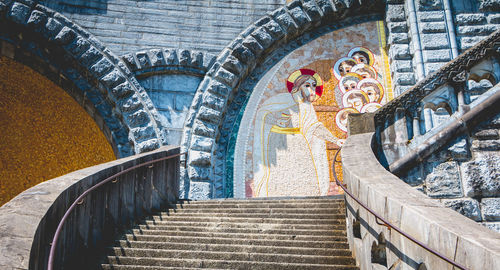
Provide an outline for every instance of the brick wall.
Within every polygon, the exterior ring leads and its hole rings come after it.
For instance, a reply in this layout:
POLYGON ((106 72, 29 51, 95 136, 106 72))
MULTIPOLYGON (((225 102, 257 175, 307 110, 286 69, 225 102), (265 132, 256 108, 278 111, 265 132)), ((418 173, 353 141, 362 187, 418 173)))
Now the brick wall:
POLYGON ((286 0, 216 0, 210 1, 188 0, 184 1, 164 0, 137 1, 132 0, 44 0, 40 2, 60 12, 93 34, 107 45, 114 52, 119 55, 153 47, 168 47, 200 50, 217 53, 234 39, 243 30, 253 22, 284 4, 286 0))

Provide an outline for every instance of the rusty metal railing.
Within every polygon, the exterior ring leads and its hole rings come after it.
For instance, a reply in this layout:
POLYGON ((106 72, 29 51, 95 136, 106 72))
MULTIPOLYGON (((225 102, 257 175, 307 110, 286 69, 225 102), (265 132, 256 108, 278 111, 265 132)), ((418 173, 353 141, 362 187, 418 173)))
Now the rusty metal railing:
POLYGON ((131 167, 117 173, 97 183, 89 188, 78 197, 72 204, 65 213, 62 218, 58 225, 51 243, 51 247, 48 260, 47 270, 53 270, 54 259, 57 246, 57 242, 63 226, 66 220, 76 206, 82 204, 83 200, 88 194, 107 183, 111 182, 115 183, 118 181, 118 177, 124 174, 142 167, 150 165, 166 160, 188 154, 185 152, 176 154, 145 162, 131 167))
POLYGON ((347 194, 355 201, 374 216, 377 224, 387 227, 389 230, 393 229, 405 237, 426 250, 459 269, 468 270, 467 268, 442 254, 439 252, 429 247, 423 243, 404 232, 399 228, 388 221, 379 215, 373 210, 363 203, 357 198, 338 180, 335 168, 335 163, 341 162, 337 160, 338 155, 342 148, 339 148, 336 153, 334 157, 334 163, 332 167, 333 175, 337 185, 341 187, 344 191, 347 194))

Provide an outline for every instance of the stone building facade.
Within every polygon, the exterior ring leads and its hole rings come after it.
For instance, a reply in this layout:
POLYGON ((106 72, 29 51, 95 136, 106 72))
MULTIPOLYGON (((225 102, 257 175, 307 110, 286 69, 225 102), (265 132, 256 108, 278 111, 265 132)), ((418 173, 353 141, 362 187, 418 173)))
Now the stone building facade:
MULTIPOLYGON (((351 1, 317 0, 174 1, 170 0, 138 1, 127 0, 63 1, 2 0, 0 4, 2 19, 1 54, 31 68, 52 80, 70 95, 94 120, 118 158, 152 150, 167 144, 181 145, 187 153, 187 166, 182 170, 181 197, 193 199, 205 199, 235 196, 238 174, 236 152, 239 130, 254 122, 243 122, 245 109, 257 87, 270 80, 267 76, 283 65, 287 70, 316 69, 326 83, 338 56, 322 59, 331 69, 312 61, 313 56, 305 54, 295 62, 283 60, 322 38, 359 25, 376 23, 372 30, 377 41, 378 73, 390 101, 496 30, 500 24, 500 0, 471 1, 427 0, 406 1, 398 0, 351 1)), ((488 121, 456 144, 457 158, 437 153, 404 178, 407 182, 478 222, 487 222, 490 227, 498 229, 500 217, 498 176, 498 127, 496 120, 488 121), (487 179, 466 177, 480 174, 487 179)), ((466 82, 465 103, 471 103, 492 88, 499 81, 471 80, 466 82)), ((320 55, 322 50, 333 51, 342 44, 333 42, 327 47, 318 46, 312 53, 320 55)), ((441 111, 424 108, 425 113, 439 124, 441 111)), ((334 117, 343 106, 323 108, 334 117)), ((286 93, 285 79, 291 74, 283 74, 281 90, 286 93)), ((316 103, 316 109, 331 105, 316 103)), ((368 46, 352 43, 349 48, 368 46)), ((339 78, 331 81, 338 86, 339 78)), ((348 49, 339 54, 349 55, 348 49)), ((500 70, 496 61, 495 72, 500 70)))

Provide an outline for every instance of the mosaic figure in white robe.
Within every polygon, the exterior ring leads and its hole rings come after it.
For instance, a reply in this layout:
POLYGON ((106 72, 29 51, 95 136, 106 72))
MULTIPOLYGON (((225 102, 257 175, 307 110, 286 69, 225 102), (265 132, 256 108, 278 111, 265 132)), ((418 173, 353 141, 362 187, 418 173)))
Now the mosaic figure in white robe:
POLYGON ((322 94, 322 81, 318 74, 311 70, 302 69, 293 73, 289 78, 289 93, 278 94, 265 101, 258 110, 255 122, 253 153, 254 163, 253 167, 254 173, 254 196, 261 197, 286 196, 311 196, 326 195, 329 188, 330 176, 325 141, 329 141, 341 146, 343 140, 337 138, 318 120, 312 103, 322 94))

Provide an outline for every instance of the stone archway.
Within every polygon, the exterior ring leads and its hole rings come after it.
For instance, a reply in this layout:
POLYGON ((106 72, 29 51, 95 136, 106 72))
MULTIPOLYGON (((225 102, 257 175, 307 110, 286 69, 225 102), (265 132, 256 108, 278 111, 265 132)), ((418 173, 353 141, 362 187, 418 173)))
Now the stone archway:
POLYGON ((232 105, 237 111, 244 100, 237 97, 239 92, 248 92, 252 89, 242 88, 242 82, 259 79, 250 75, 254 69, 260 65, 264 65, 269 55, 281 47, 301 37, 307 38, 322 27, 331 26, 340 27, 351 24, 345 18, 383 14, 384 1, 334 1, 314 0, 300 1, 296 0, 262 18, 250 26, 237 37, 229 46, 224 49, 200 85, 194 99, 185 128, 182 146, 188 153, 188 166, 185 171, 184 196, 192 198, 205 199, 223 196, 225 168, 220 166, 226 158, 226 153, 217 148, 223 144, 227 144, 228 136, 221 136, 221 132, 232 127, 224 124, 233 120, 227 119, 232 105))
POLYGON ((0 18, 2 46, 2 54, 28 65, 46 76, 64 89, 82 106, 89 112, 108 139, 118 157, 122 157, 155 149, 165 143, 159 115, 148 96, 124 63, 92 35, 60 14, 31 1, 14 1, 1 0, 0 5, 0 18))

